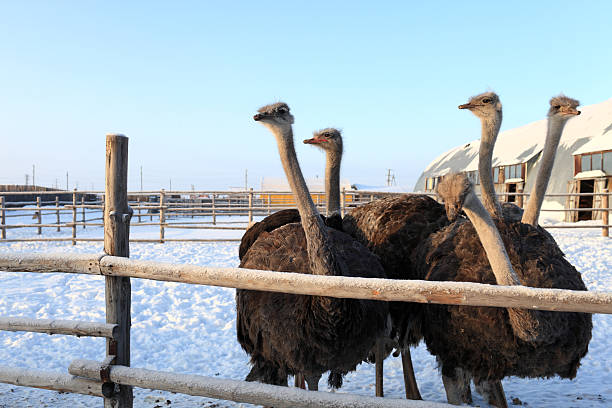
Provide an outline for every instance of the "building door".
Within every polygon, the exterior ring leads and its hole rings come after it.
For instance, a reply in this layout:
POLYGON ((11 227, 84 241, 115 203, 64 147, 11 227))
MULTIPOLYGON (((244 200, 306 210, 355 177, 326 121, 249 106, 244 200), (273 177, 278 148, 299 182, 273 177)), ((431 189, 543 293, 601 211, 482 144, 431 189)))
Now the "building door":
MULTIPOLYGON (((517 184, 515 183, 508 183, 507 186, 507 193, 516 193, 517 189, 517 184)), ((516 202, 516 197, 517 196, 508 194, 507 197, 506 201, 508 202, 512 202, 512 203, 516 202)))
MULTIPOLYGON (((580 184, 579 193, 594 193, 594 179, 586 179, 584 180, 580 180, 580 184)), ((594 203, 593 200, 593 195, 587 196, 580 196, 578 208, 593 208, 594 203)), ((578 221, 587 220, 593 219, 592 215, 592 211, 580 211, 578 214, 578 221)))

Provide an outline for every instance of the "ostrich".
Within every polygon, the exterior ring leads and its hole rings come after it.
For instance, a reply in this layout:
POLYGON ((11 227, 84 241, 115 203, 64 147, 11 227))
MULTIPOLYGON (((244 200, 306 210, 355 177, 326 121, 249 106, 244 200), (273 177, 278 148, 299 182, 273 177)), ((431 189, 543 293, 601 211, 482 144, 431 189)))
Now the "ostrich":
MULTIPOLYGON (((379 199, 353 209, 343 220, 343 230, 380 257, 385 272, 390 279, 419 279, 412 260, 417 245, 433 232, 449 224, 443 206, 427 195, 404 195, 379 199)), ((389 306, 392 322, 392 336, 397 340, 402 359, 406 398, 411 399, 422 399, 417 386, 410 354, 410 346, 415 346, 422 340, 420 315, 423 306, 417 303, 399 302, 390 302, 389 306)))
MULTIPOLYGON (((346 299, 244 290, 236 290, 238 341, 251 358, 252 368, 246 380, 287 386, 287 376, 302 372, 310 390, 317 390, 321 374, 329 370, 341 376, 355 369, 367 356, 379 337, 388 335, 388 305, 384 302, 346 299)), ((261 108, 253 118, 266 126, 276 137, 282 164, 297 202, 301 223, 288 224, 259 236, 244 256, 240 265, 244 268, 272 270, 330 276, 351 276, 385 278, 385 274, 377 258, 364 247, 344 233, 325 227, 308 192, 294 149, 292 128, 293 118, 286 103, 275 103, 261 108)))
MULTIPOLYGON (((563 313, 479 307, 427 306, 424 313, 428 325, 423 328, 425 340, 429 351, 437 357, 440 364, 449 403, 470 402, 469 379, 473 378, 477 387, 492 404, 502 407, 507 406, 500 379, 509 375, 524 377, 550 377, 556 375, 566 378, 574 378, 582 357, 587 353, 592 328, 591 315, 578 313, 563 313)), ((495 220, 510 257, 517 279, 501 280, 485 259, 482 245, 475 230, 476 225, 461 218, 447 227, 431 235, 419 248, 415 256, 421 277, 436 281, 465 281, 495 284, 521 284, 534 287, 586 290, 579 273, 566 259, 550 235, 540 227, 514 220, 502 211, 494 195, 490 166, 479 165, 484 205, 495 220)), ((468 104, 460 105, 459 109, 469 109, 482 120, 481 162, 490 163, 490 158, 501 120, 501 104, 496 94, 489 92, 472 98, 468 104)), ((577 113, 577 102, 570 99, 553 98, 548 116, 549 122, 547 140, 558 140, 563 126, 556 122, 564 122, 577 113)), ((537 185, 547 184, 550 173, 544 165, 540 170, 537 185)), ((454 200, 447 200, 445 204, 450 218, 457 218, 457 206, 453 207, 454 200)), ((543 161, 553 161, 556 147, 547 146, 543 161)), ((439 192, 443 196, 448 194, 450 181, 440 186, 439 192)))
MULTIPOLYGON (((304 140, 304 144, 315 144, 325 149, 328 153, 327 154, 325 184, 326 198, 326 217, 323 218, 326 225, 335 229, 342 230, 342 223, 340 215, 339 180, 340 165, 342 157, 342 139, 340 133, 337 129, 328 128, 314 132, 313 138, 304 140)), ((268 216, 262 220, 252 225, 245 233, 241 239, 239 250, 239 259, 241 260, 251 246, 263 232, 270 232, 284 225, 292 223, 300 223, 300 217, 297 209, 284 209, 268 216)))

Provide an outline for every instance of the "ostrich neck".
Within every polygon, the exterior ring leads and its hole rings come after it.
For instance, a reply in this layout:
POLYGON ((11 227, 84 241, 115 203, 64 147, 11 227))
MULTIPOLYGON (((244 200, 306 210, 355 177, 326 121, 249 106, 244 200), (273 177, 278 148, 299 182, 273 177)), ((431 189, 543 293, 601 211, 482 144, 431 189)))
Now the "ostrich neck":
POLYGON ((496 226, 488 211, 483 206, 473 192, 470 192, 464 202, 463 209, 473 225, 484 248, 497 282, 500 285, 521 285, 520 281, 511 264, 503 242, 496 226))
POLYGON ((482 133, 479 151, 479 164, 478 166, 481 185, 483 203, 485 207, 493 217, 501 219, 501 208, 496 196, 492 174, 492 159, 494 146, 498 135, 502 120, 501 112, 499 112, 499 117, 492 119, 482 119, 482 133))
POLYGON ((309 193, 298 162, 293 142, 293 135, 291 127, 286 129, 272 128, 277 140, 281 161, 292 191, 296 198, 298 209, 307 243, 307 250, 312 274, 319 275, 336 275, 337 262, 329 242, 328 234, 309 193))
POLYGON ((326 198, 326 216, 329 217, 340 213, 340 171, 342 152, 334 150, 329 150, 326 154, 325 186, 326 198))
POLYGON ((549 118, 548 122, 548 126, 542 158, 535 184, 525 211, 520 222, 537 226, 540 211, 551 174, 557 149, 563 129, 565 125, 566 121, 553 118, 549 118))

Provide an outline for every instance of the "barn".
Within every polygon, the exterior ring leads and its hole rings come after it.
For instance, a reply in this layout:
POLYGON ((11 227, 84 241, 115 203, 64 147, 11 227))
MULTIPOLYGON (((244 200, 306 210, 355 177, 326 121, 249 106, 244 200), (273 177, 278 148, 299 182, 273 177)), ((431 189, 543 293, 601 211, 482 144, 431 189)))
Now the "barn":
MULTIPOLYGON (((572 119, 567 123, 559 145, 547 194, 587 193, 600 192, 605 188, 611 188, 612 170, 612 99, 605 102, 580 108, 582 114, 572 119)), ((545 139, 547 124, 545 119, 516 128, 500 132, 494 151, 493 162, 493 176, 496 190, 502 201, 513 202, 520 206, 524 205, 522 197, 512 193, 529 192, 534 184, 545 139)), ((478 152, 480 139, 460 145, 442 154, 432 161, 422 173, 415 186, 415 192, 433 192, 438 182, 444 175, 454 172, 465 172, 479 191, 478 162, 478 152)), ((592 196, 554 197, 550 196, 544 200, 543 209, 601 208, 601 198, 592 196)), ((566 212, 544 212, 542 217, 556 220, 573 221, 601 218, 601 211, 566 212)))

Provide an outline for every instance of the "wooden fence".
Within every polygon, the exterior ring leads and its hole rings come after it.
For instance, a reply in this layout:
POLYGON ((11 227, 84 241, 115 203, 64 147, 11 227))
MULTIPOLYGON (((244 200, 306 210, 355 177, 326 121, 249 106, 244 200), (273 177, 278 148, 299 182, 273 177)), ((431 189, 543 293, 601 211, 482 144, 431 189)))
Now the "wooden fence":
POLYGON ((448 282, 406 281, 344 277, 333 277, 232 268, 222 268, 128 260, 130 224, 134 214, 127 201, 127 138, 120 135, 107 135, 106 182, 104 216, 104 254, 31 254, 9 253, 0 254, 0 271, 49 273, 58 272, 105 276, 106 323, 0 317, 0 330, 103 337, 107 339, 106 358, 101 362, 75 359, 69 366, 68 374, 0 366, 0 382, 18 385, 103 397, 105 407, 132 407, 132 386, 279 407, 449 407, 438 403, 318 392, 240 381, 130 368, 130 328, 131 278, 147 279, 195 284, 333 297, 477 306, 512 307, 545 310, 612 314, 612 293, 606 293, 448 282))
MULTIPOLYGON (((253 223, 256 217, 263 217, 283 209, 297 207, 286 204, 292 200, 292 192, 251 191, 148 191, 128 193, 129 204, 135 213, 130 226, 135 228, 155 226, 159 228, 159 239, 131 238, 131 242, 171 242, 175 241, 200 242, 239 241, 239 238, 167 238, 166 231, 173 229, 209 230, 231 230, 244 231, 253 223), (288 197, 280 203, 271 203, 272 192, 275 197, 288 197)), ((80 241, 104 241, 101 237, 77 238, 79 227, 103 227, 103 208, 104 192, 74 190, 71 194, 72 200, 68 202, 59 200, 59 194, 66 196, 66 192, 49 191, 33 192, 36 196, 36 202, 6 202, 4 197, 24 193, 0 192, 0 242, 43 241, 68 241, 74 245, 80 241), (36 227, 39 237, 13 238, 7 235, 7 230, 36 227), (41 236, 44 228, 59 232, 62 228, 71 230, 71 237, 57 237, 45 238, 41 236), (10 223, 10 217, 30 217, 31 223, 10 223), (42 222, 45 215, 54 215, 52 222, 42 222), (45 195, 54 196, 55 200, 44 199, 45 195), (86 196, 91 201, 85 201, 86 196)), ((594 211, 601 212, 602 224, 587 224, 541 225, 545 228, 570 229, 602 229, 602 236, 608 237, 610 226, 610 193, 606 190, 600 193, 547 194, 547 197, 601 196, 601 208, 542 209, 541 212, 573 212, 594 211)), ((389 193, 343 190, 341 194, 342 213, 374 200, 399 193, 389 193)), ((527 193, 498 193, 515 196, 520 207, 526 201, 527 193)), ((320 210, 324 209, 325 201, 316 195, 316 204, 320 210)))

